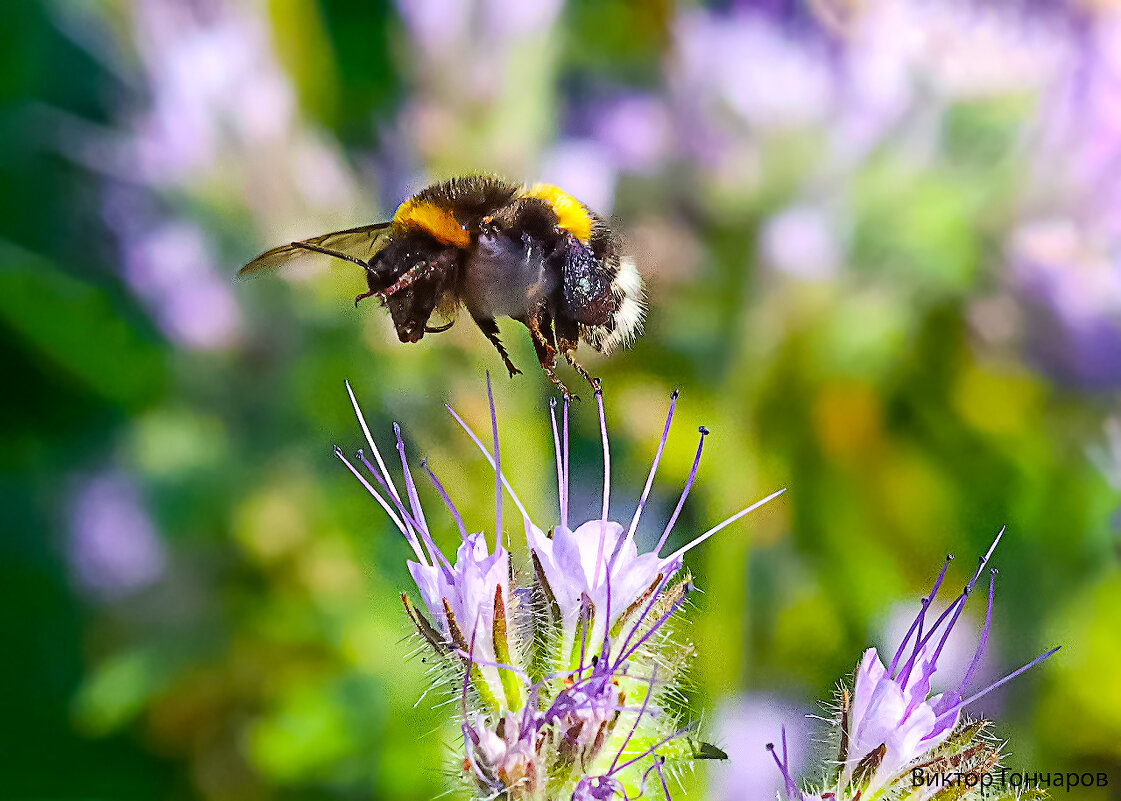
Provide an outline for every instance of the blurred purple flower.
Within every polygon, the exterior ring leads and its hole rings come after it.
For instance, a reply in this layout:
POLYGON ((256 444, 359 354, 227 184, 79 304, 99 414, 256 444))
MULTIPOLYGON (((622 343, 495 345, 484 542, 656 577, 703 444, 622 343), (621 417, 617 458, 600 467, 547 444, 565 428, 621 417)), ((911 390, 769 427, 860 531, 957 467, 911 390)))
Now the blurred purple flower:
POLYGON ((498 40, 508 40, 547 30, 555 24, 559 17, 564 4, 563 0, 537 0, 533 3, 522 0, 486 0, 484 10, 487 28, 498 40))
POLYGON ((424 50, 433 50, 450 45, 466 37, 472 14, 474 10, 473 3, 460 0, 398 0, 397 7, 412 40, 424 50))
POLYGON ((829 110, 832 93, 832 77, 825 50, 818 41, 801 37, 758 10, 736 8, 729 12, 685 11, 677 18, 675 28, 677 51, 669 79, 684 109, 695 111, 701 120, 719 121, 734 118, 752 128, 779 129, 804 126, 822 120, 829 110))
POLYGON ((204 12, 190 4, 153 0, 142 0, 135 5, 135 37, 147 79, 152 105, 137 118, 135 149, 139 169, 147 182, 157 185, 189 179, 193 171, 214 166, 229 137, 251 147, 287 139, 295 121, 296 109, 294 91, 272 54, 270 34, 263 19, 232 4, 220 1, 204 12))
POLYGON ((811 726, 807 714, 811 711, 790 701, 774 696, 752 694, 733 699, 718 712, 716 721, 717 743, 729 756, 728 762, 712 767, 710 797, 715 801, 740 801, 744 799, 775 799, 784 786, 781 775, 777 773, 765 749, 766 744, 773 741, 777 732, 784 727, 792 742, 791 770, 798 774, 803 768, 811 742, 811 726))
POLYGON ((634 172, 646 172, 656 169, 668 156, 671 150, 673 134, 671 117, 665 103, 655 95, 630 93, 601 104, 592 113, 593 137, 605 147, 616 164, 623 170, 634 172))
POLYGON ((135 481, 125 474, 107 471, 81 481, 71 495, 68 506, 68 556, 73 574, 78 584, 93 595, 106 600, 114 600, 149 586, 160 578, 166 569, 167 554, 135 481))
POLYGON ((804 204, 787 207, 765 221, 760 234, 760 247, 762 260, 776 271, 797 278, 816 280, 828 279, 837 273, 843 258, 836 224, 827 210, 819 206, 804 204))
POLYGON ((460 50, 478 45, 489 47, 507 44, 516 39, 547 30, 556 22, 563 5, 562 0, 545 0, 529 3, 516 0, 398 0, 397 7, 412 40, 429 55, 443 57, 449 54, 440 52, 443 48, 454 47, 460 50))
POLYGON ((1036 151, 1036 192, 1043 201, 1074 215, 1084 223, 1099 227, 1113 237, 1121 237, 1121 142, 1121 11, 1107 11, 1103 8, 1095 14, 1082 14, 1070 37, 1073 43, 1063 79, 1040 109, 1041 142, 1036 151))
POLYGON ((220 279, 209 239, 199 226, 185 220, 165 222, 149 229, 124 220, 119 231, 125 280, 151 309, 161 329, 173 342, 190 348, 207 350, 225 348, 236 344, 241 337, 242 319, 228 280, 220 279))
POLYGON ((1121 243, 1114 243, 1068 219, 1045 219, 1025 223, 1012 233, 1008 244, 1009 276, 1013 291, 1032 315, 1032 323, 1028 328, 1027 348, 1043 369, 1059 380, 1084 389, 1103 390, 1121 386, 1121 243))

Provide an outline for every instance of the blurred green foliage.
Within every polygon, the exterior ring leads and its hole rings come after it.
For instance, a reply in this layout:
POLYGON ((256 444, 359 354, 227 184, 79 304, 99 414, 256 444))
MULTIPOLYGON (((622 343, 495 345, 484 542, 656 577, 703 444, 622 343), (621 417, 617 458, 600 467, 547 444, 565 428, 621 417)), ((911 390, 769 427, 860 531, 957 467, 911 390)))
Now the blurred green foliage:
MULTIPOLYGON (((457 731, 431 697, 398 598, 410 585, 406 545, 330 452, 361 444, 342 381, 350 379, 383 446, 399 420, 412 455, 430 458, 473 529, 493 527, 493 475, 442 407, 449 402, 480 428, 486 419, 484 370, 494 370, 506 469, 540 526, 555 523, 548 383, 536 372, 529 337, 506 320, 503 338, 526 374, 507 381, 491 348, 468 324, 404 347, 379 309, 351 306, 361 278, 342 269, 235 284, 236 267, 263 246, 385 214, 422 175, 497 168, 532 179, 552 143, 581 135, 579 118, 622 86, 663 91, 676 14, 700 12, 666 3, 573 2, 545 32, 531 31, 472 95, 462 85, 479 76, 469 60, 451 80, 442 56, 471 57, 439 42, 426 53, 391 4, 300 0, 201 4, 202 29, 227 15, 266 37, 246 58, 269 54, 295 105, 281 145, 247 146, 164 181, 111 169, 97 154, 141 162, 132 117, 153 102, 160 83, 144 84, 142 22, 177 4, 136 0, 88 5, 12 3, 0 32, 0 357, 5 367, 0 461, 5 709, 2 794, 12 798, 431 799, 450 787, 457 731), (211 237, 218 282, 239 316, 225 339, 185 342, 129 264, 152 221, 188 220, 211 237), (157 539, 150 573, 109 586, 87 572, 116 557, 82 550, 83 488, 105 474, 132 486, 157 539), (352 177, 318 202, 317 180, 335 168, 352 177)), ((713 709, 739 692, 775 692, 812 705, 881 637, 892 603, 918 599, 947 551, 962 555, 950 575, 958 583, 1003 524, 993 669, 1016 667, 1052 643, 1065 645, 1058 657, 1007 689, 994 713, 1019 767, 1105 771, 1121 783, 1121 649, 1116 490, 1088 457, 1117 398, 1052 380, 1014 348, 989 347, 976 329, 976 307, 1001 284, 1001 242, 1027 178, 1019 142, 1030 110, 1016 99, 949 104, 932 157, 886 147, 828 176, 847 216, 845 266, 821 281, 767 270, 759 257, 765 221, 805 191, 806 174, 827 158, 820 130, 761 139, 743 181, 682 150, 657 172, 621 170, 612 188, 617 222, 632 238, 651 287, 648 331, 629 352, 587 362, 605 381, 618 516, 632 514, 674 387, 684 391, 642 536, 657 536, 690 469, 698 424, 712 428, 700 477, 674 538, 678 543, 781 485, 791 492, 691 555, 697 578, 695 708, 713 709)), ((591 514, 600 488, 598 428, 589 405, 575 406, 575 502, 591 514)), ((237 108, 273 86, 251 82, 221 89, 237 108)), ((199 83, 228 67, 198 54, 199 83)), ((194 310, 204 325, 218 314, 203 293, 194 310)), ((282 111, 267 105, 243 122, 249 128, 282 111)), ((110 516, 110 534, 129 526, 110 516)))

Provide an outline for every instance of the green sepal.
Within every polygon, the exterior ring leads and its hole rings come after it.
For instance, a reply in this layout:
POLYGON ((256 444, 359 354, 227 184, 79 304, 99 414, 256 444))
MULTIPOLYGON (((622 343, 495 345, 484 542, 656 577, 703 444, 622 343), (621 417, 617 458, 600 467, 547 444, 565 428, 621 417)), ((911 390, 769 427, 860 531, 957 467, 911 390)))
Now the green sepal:
MULTIPOLYGON (((498 662, 505 665, 514 666, 508 641, 507 623, 501 585, 497 585, 494 602, 493 642, 496 658, 498 662)), ((511 711, 518 711, 524 706, 525 700, 521 683, 514 671, 499 667, 498 671, 507 702, 507 709, 511 711)))

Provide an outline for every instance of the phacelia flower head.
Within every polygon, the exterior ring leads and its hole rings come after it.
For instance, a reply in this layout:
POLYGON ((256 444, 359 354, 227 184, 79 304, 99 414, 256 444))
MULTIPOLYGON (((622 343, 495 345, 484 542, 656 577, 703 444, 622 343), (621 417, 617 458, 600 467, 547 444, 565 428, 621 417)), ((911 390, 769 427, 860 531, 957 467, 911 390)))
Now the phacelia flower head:
MULTIPOLYGON (((852 690, 842 689, 840 717, 840 753, 838 765, 821 796, 835 799, 896 797, 901 786, 912 786, 913 770, 932 775, 979 770, 991 771, 1000 762, 999 746, 978 737, 988 725, 988 721, 962 722, 962 712, 966 706, 1056 653, 1056 647, 984 689, 965 697, 979 669, 991 629, 996 570, 991 571, 985 622, 974 657, 953 691, 931 695, 931 687, 942 654, 972 592, 1003 535, 1002 528, 967 585, 927 629, 927 614, 941 587, 952 557, 946 560, 930 594, 922 599, 919 612, 887 667, 875 647, 866 650, 856 671, 852 690)), ((784 736, 783 757, 774 756, 786 779, 788 799, 806 799, 788 772, 784 736)))
POLYGON ((672 395, 665 426, 638 505, 627 527, 609 519, 611 464, 602 393, 596 393, 604 458, 603 500, 601 517, 573 525, 569 515, 568 403, 563 407, 562 426, 558 429, 555 409, 551 411, 560 504, 560 523, 547 534, 537 527, 526 526, 527 539, 539 581, 562 620, 562 652, 580 645, 574 642, 578 620, 582 614, 593 622, 587 641, 600 644, 611 626, 629 623, 640 601, 661 591, 671 577, 682 568, 684 554, 735 521, 781 494, 782 489, 747 507, 665 557, 661 555, 696 478, 707 430, 702 426, 696 457, 679 502, 654 549, 640 554, 634 538, 666 445, 679 394, 672 395))
POLYGON ((450 512, 460 537, 454 565, 437 545, 421 505, 399 429, 395 433, 405 488, 400 493, 349 387, 350 397, 373 459, 360 450, 354 461, 336 453, 378 502, 408 542, 416 558, 407 563, 423 603, 416 607, 404 593, 405 608, 420 635, 437 654, 437 673, 459 696, 460 729, 464 739, 463 780, 480 797, 516 800, 636 798, 656 775, 668 799, 667 772, 694 759, 724 758, 721 750, 693 739, 691 726, 680 726, 677 684, 693 649, 673 636, 674 622, 693 586, 683 562, 687 552, 779 493, 752 504, 667 555, 662 554, 697 474, 706 429, 682 495, 661 537, 651 550, 640 550, 635 535, 666 444, 678 395, 674 392, 663 433, 637 509, 626 525, 610 518, 610 454, 602 392, 596 393, 603 452, 603 503, 600 517, 578 523, 569 520, 569 406, 564 402, 561 427, 551 413, 560 504, 558 524, 548 532, 534 523, 503 472, 495 410, 488 380, 493 444, 489 449, 454 410, 448 409, 494 468, 496 494, 495 540, 468 531, 448 492, 426 463, 421 465, 450 512), (504 493, 508 493, 522 517, 532 570, 526 576, 514 572, 502 535, 504 493))

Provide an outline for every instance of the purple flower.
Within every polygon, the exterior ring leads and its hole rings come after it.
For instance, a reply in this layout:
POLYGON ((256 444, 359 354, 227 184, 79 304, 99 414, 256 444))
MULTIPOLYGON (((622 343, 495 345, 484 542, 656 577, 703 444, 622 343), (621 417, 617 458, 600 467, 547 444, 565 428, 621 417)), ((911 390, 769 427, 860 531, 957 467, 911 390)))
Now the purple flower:
MULTIPOLYGON (((662 699, 677 692, 674 684, 693 647, 676 641, 665 628, 682 607, 693 586, 687 575, 670 584, 688 551, 781 492, 754 503, 665 556, 661 555, 696 477, 706 431, 703 427, 695 461, 682 495, 658 543, 649 551, 639 552, 635 534, 665 448, 677 400, 674 392, 661 440, 635 513, 626 527, 610 518, 610 454, 602 392, 596 391, 604 464, 603 502, 601 516, 575 525, 569 521, 568 401, 563 406, 563 425, 558 427, 555 409, 550 413, 556 457, 560 521, 549 536, 534 523, 503 473, 493 396, 488 378, 492 445, 489 449, 454 410, 447 408, 495 470, 496 532, 503 532, 503 496, 508 492, 522 518, 533 569, 527 580, 511 573, 509 554, 498 536, 492 548, 483 533, 469 534, 447 491, 427 464, 425 470, 459 529, 461 543, 453 565, 435 544, 410 471, 400 430, 395 430, 405 489, 399 492, 348 384, 350 399, 370 449, 372 462, 360 451, 354 462, 335 452, 383 508, 414 551, 408 566, 424 603, 421 609, 402 596, 412 621, 439 657, 437 675, 461 680, 461 728, 465 746, 464 777, 480 797, 541 801, 547 798, 608 799, 623 794, 623 775, 641 762, 650 762, 638 779, 643 787, 655 774, 665 790, 662 764, 668 757, 683 762, 696 758, 697 748, 673 715, 664 713, 662 699)), ((723 753, 709 746, 705 759, 723 753)))
POLYGON ((642 596, 658 592, 682 566, 684 554, 721 530, 784 492, 780 490, 743 509, 667 556, 660 556, 696 477, 707 429, 700 428, 700 441, 692 469, 674 513, 653 550, 640 554, 634 538, 667 441, 677 400, 676 391, 672 398, 665 426, 638 506, 627 528, 609 519, 610 483, 610 455, 602 393, 597 393, 604 461, 603 501, 601 517, 570 528, 568 504, 568 402, 564 404, 562 429, 558 430, 555 412, 552 416, 560 505, 560 522, 548 536, 538 527, 526 526, 527 540, 543 583, 548 589, 563 618, 562 652, 573 647, 577 621, 584 610, 589 608, 594 622, 588 641, 598 644, 608 631, 642 596))
MULTIPOLYGON (((371 435, 367 424, 348 381, 347 391, 377 466, 371 463, 360 450, 356 458, 380 486, 381 492, 370 483, 362 472, 336 448, 336 454, 378 502, 407 540, 418 560, 408 562, 408 567, 430 616, 435 619, 441 637, 438 641, 466 651, 479 666, 483 680, 478 690, 494 703, 508 685, 512 694, 518 695, 497 665, 510 659, 508 652, 503 649, 506 611, 510 598, 509 554, 497 536, 493 555, 484 534, 468 533, 456 508, 435 474, 424 464, 424 468, 445 501, 458 527, 462 541, 453 566, 433 540, 405 454, 405 446, 398 426, 393 426, 407 494, 403 499, 371 435), (501 619, 503 636, 497 638, 495 624, 501 619)), ((501 490, 499 486, 497 531, 501 531, 501 490)), ((517 705, 513 698, 507 698, 512 707, 517 705)), ((410 609, 416 621, 420 613, 410 609)))
MULTIPOLYGON (((934 764, 953 755, 940 753, 939 747, 945 744, 952 750, 962 746, 951 746, 965 707, 1056 653, 1057 647, 978 692, 965 696, 980 668, 991 627, 996 571, 991 572, 985 622, 975 654, 952 691, 931 695, 931 682, 938 670, 940 658, 974 588, 1003 535, 1002 528, 964 590, 927 629, 926 616, 944 580, 951 558, 947 558, 929 596, 922 599, 920 610, 887 667, 874 647, 866 651, 856 672, 853 693, 843 692, 841 715, 841 752, 836 780, 830 787, 838 798, 849 798, 850 791, 867 798, 909 776, 909 770, 922 762, 934 764)), ((804 798, 790 774, 784 734, 783 757, 774 754, 787 784, 787 798, 804 798)), ((1000 752, 994 747, 990 756, 994 765, 1000 752)), ((964 757, 958 755, 960 771, 964 757)))

